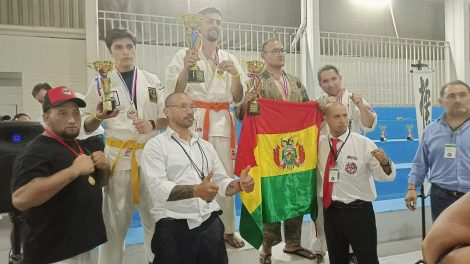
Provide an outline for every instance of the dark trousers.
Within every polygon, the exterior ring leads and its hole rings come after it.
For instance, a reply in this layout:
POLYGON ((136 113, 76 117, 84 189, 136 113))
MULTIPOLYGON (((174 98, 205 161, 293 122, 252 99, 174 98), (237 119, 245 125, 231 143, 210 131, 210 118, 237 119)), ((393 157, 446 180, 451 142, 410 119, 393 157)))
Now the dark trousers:
POLYGON ((445 189, 435 184, 432 184, 431 189, 431 196, 430 194, 431 200, 431 208, 432 218, 434 222, 440 214, 448 207, 456 201, 466 193, 463 193, 450 190, 445 189))
POLYGON ((204 222, 201 226, 190 230, 186 220, 164 219, 157 222, 155 228, 155 232, 152 239, 151 246, 152 251, 155 255, 153 264, 228 264, 228 258, 223 235, 224 233, 224 227, 219 217, 219 213, 213 213, 209 219, 204 222))
POLYGON ((356 200, 350 204, 346 204, 335 201, 328 209, 324 209, 324 226, 330 264, 349 264, 349 246, 350 244, 357 258, 359 264, 378 264, 377 245, 377 233, 375 216, 371 202, 356 200))

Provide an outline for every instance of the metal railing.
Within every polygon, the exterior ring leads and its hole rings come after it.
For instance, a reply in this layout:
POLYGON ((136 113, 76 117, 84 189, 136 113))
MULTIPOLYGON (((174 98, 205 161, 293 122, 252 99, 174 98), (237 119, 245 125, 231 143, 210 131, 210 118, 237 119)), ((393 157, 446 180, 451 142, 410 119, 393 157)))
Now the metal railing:
MULTIPOLYGON (((320 37, 321 64, 333 64, 338 67, 343 77, 343 86, 349 90, 361 92, 368 101, 375 106, 413 106, 411 77, 409 73, 410 65, 420 60, 434 70, 433 92, 432 101, 437 103, 438 87, 446 82, 446 68, 448 64, 448 43, 443 41, 437 41, 337 33, 321 32, 320 37)), ((175 53, 185 46, 185 30, 183 26, 178 24, 175 17, 158 16, 106 11, 98 11, 99 34, 101 41, 111 27, 125 27, 136 33, 138 41, 136 59, 139 66, 155 73, 163 80, 166 67, 175 53)), ((262 43, 267 39, 273 37, 280 39, 287 51, 286 56, 286 71, 300 77, 302 68, 299 45, 295 45, 291 51, 290 45, 296 34, 296 28, 223 22, 220 43, 220 47, 233 53, 241 62, 259 57, 259 53, 262 43)), ((99 58, 109 58, 108 52, 102 40, 100 43, 99 58)), ((312 86, 319 84, 315 83, 305 85, 312 86)))
POLYGON ((444 41, 438 41, 362 35, 322 32, 320 38, 320 48, 322 64, 332 64, 338 67, 343 77, 342 85, 352 91, 360 91, 368 101, 377 106, 414 106, 411 75, 410 74, 411 64, 416 63, 420 60, 433 70, 432 102, 437 103, 439 87, 446 83, 446 68, 448 64, 448 43, 444 41))
MULTIPOLYGON (((136 62, 141 67, 157 74, 161 80, 164 78, 165 69, 175 53, 180 49, 185 47, 185 34, 186 30, 183 25, 178 24, 176 17, 158 16, 128 13, 105 11, 98 11, 99 39, 103 40, 108 30, 114 27, 123 27, 128 28, 136 34, 138 43, 136 53, 136 62)), ((230 52, 237 57, 242 66, 244 61, 258 58, 261 59, 259 55, 263 41, 269 38, 276 37, 282 42, 287 51, 286 56, 286 71, 299 77, 300 73, 300 59, 298 45, 290 51, 290 44, 295 36, 296 28, 224 22, 222 28, 219 44, 221 48, 230 52)), ((100 58, 109 58, 108 51, 101 40, 99 50, 100 58)))

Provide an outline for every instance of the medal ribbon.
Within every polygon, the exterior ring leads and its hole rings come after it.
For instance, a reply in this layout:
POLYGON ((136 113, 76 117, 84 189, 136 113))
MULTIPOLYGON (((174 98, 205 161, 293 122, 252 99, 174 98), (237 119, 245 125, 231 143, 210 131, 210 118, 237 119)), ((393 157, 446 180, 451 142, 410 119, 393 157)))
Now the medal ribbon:
MULTIPOLYGON (((285 96, 287 99, 288 93, 288 81, 284 72, 282 70, 282 83, 280 80, 276 80, 281 86, 283 90, 285 96)), ((270 74, 274 77, 273 73, 269 70, 267 70, 270 74)))
POLYGON ((76 152, 72 147, 67 144, 60 138, 52 132, 47 129, 45 129, 46 134, 48 135, 54 139, 61 144, 68 148, 74 155, 78 156, 82 154, 84 154, 83 150, 76 139, 74 139, 74 141, 78 148, 80 152, 81 153, 76 152))
MULTIPOLYGON (((132 84, 132 93, 130 93, 131 104, 133 104, 135 101, 136 90, 137 76, 137 68, 138 67, 134 66, 134 74, 132 84)), ((127 87, 127 85, 118 69, 117 71, 118 75, 124 85, 128 88, 128 91, 130 91, 129 87, 127 87)))

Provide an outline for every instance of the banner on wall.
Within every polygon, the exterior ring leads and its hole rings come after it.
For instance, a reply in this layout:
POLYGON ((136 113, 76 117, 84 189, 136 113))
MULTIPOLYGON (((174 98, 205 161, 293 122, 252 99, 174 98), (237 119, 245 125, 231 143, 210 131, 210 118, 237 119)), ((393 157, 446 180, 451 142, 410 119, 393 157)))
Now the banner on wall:
POLYGON ((424 129, 432 120, 432 103, 431 98, 432 76, 433 71, 430 69, 424 69, 420 68, 411 70, 412 79, 413 85, 413 92, 415 104, 416 117, 417 123, 418 136, 420 140, 421 140, 424 129))

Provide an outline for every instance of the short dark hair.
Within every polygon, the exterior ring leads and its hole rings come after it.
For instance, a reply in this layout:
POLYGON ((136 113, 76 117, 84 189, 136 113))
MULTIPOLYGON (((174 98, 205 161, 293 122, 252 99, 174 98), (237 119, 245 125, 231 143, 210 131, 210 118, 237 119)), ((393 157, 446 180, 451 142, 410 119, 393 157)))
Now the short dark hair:
POLYGON ((105 41, 106 47, 110 50, 113 43, 116 39, 128 38, 131 39, 135 47, 137 40, 135 34, 130 31, 129 29, 125 28, 114 28, 110 30, 106 36, 105 41))
POLYGON ((261 51, 264 52, 265 52, 265 49, 267 45, 271 42, 278 41, 280 42, 280 40, 276 38, 270 38, 265 41, 263 43, 261 47, 261 51))
POLYGON ((319 83, 321 80, 321 73, 323 73, 325 71, 334 70, 337 75, 341 75, 339 73, 339 71, 336 66, 330 65, 325 65, 317 72, 317 76, 319 83))
POLYGON ((35 85, 32 90, 32 96, 35 97, 36 97, 36 96, 40 91, 44 89, 45 90, 47 91, 53 88, 47 83, 39 83, 35 85))
POLYGON ((29 118, 30 119, 31 119, 30 116, 25 113, 20 113, 16 114, 13 118, 13 120, 18 120, 20 117, 25 116, 29 118))
POLYGON ((449 86, 461 85, 466 87, 470 94, 470 86, 464 82, 460 80, 455 80, 448 83, 447 83, 440 88, 440 97, 444 97, 443 96, 445 92, 445 89, 449 86))
POLYGON ((204 17, 204 15, 216 13, 219 14, 220 17, 222 17, 222 13, 220 9, 214 6, 208 6, 210 7, 201 8, 203 9, 199 10, 198 14, 203 15, 204 17))

